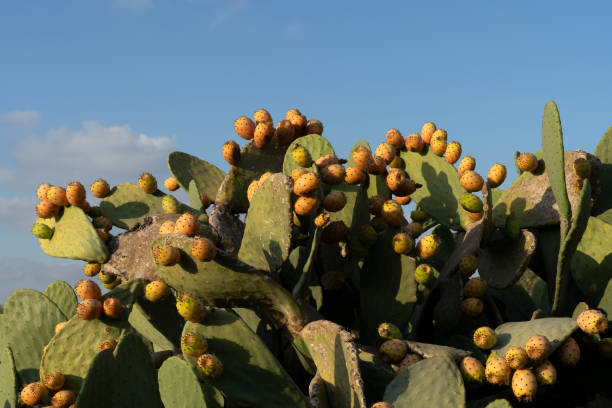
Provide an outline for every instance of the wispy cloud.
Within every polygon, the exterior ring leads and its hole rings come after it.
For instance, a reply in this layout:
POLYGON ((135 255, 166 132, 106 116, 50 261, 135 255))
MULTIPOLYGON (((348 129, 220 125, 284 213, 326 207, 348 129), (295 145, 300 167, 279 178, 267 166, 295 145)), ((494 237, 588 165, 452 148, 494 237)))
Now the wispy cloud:
POLYGON ((43 136, 33 136, 22 138, 17 144, 13 154, 16 161, 23 169, 30 179, 21 182, 37 184, 43 182, 62 185, 74 180, 89 183, 100 177, 109 180, 131 181, 136 179, 140 173, 147 171, 152 173, 166 169, 167 156, 176 146, 175 137, 153 137, 134 131, 129 125, 117 126, 106 126, 96 121, 84 121, 80 129, 75 130, 66 128, 51 130, 43 136))
POLYGON ((32 127, 37 124, 40 117, 39 111, 33 110, 15 110, 4 113, 0 115, 0 122, 8 123, 13 125, 25 127, 32 127))
POLYGON ((148 7, 152 5, 152 1, 150 0, 113 0, 113 5, 116 7, 131 9, 143 9, 148 7))

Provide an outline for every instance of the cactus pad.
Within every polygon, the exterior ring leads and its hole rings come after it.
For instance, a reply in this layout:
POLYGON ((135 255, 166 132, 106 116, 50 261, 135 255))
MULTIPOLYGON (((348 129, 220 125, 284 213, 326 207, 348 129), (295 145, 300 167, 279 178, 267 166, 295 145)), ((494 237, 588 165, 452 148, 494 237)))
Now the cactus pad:
POLYGON ((76 295, 72 287, 66 281, 57 281, 52 283, 44 290, 44 295, 53 301, 60 309, 67 319, 71 317, 75 314, 78 303, 76 295))
MULTIPOLYGON (((215 310, 207 314, 203 324, 187 322, 184 327, 183 334, 191 331, 195 331, 201 334, 207 339, 209 352, 216 355, 222 361, 224 374, 210 382, 231 399, 244 404, 255 407, 308 407, 308 401, 284 369, 255 333, 253 333, 239 317, 232 313, 221 310, 215 310)), ((195 365, 197 358, 184 354, 185 359, 195 365)))
POLYGON ((108 392, 113 389, 117 369, 112 350, 103 350, 95 355, 86 371, 81 387, 75 391, 77 394, 77 399, 75 403, 75 408, 95 408, 101 406, 114 406, 113 392, 108 392))
POLYGON ((447 354, 453 358, 454 360, 458 362, 465 357, 470 355, 470 353, 464 350, 452 347, 442 345, 432 344, 410 341, 405 341, 408 347, 411 352, 419 355, 425 359, 435 357, 443 354, 447 354))
POLYGON ((283 165, 283 171, 286 175, 290 176, 292 170, 301 167, 293 160, 292 153, 294 146, 299 145, 307 149, 310 154, 313 161, 315 161, 320 157, 329 154, 335 154, 334 150, 330 143, 326 139, 319 135, 315 134, 308 134, 310 135, 303 136, 293 141, 287 149, 285 153, 283 165))
POLYGON ((556 105, 552 100, 545 105, 542 122, 542 137, 543 157, 546 164, 546 172, 560 213, 562 217, 571 217, 571 209, 566 189, 563 137, 558 109, 556 105))
POLYGON ((108 250, 105 244, 100 237, 89 219, 81 209, 77 207, 71 206, 63 209, 62 213, 54 218, 45 219, 37 218, 36 222, 45 224, 55 229, 51 239, 39 239, 40 247, 48 256, 74 259, 78 259, 90 262, 96 262, 101 263, 105 262, 108 257, 108 250))
POLYGON ((158 350, 171 350, 180 348, 180 336, 184 323, 183 319, 177 312, 175 304, 175 300, 173 296, 169 296, 165 299, 154 303, 150 302, 143 298, 138 299, 133 303, 133 307, 128 319, 131 326, 141 335, 152 343, 158 350))
POLYGON ((215 166, 207 162, 189 154, 177 151, 169 154, 168 159, 168 167, 172 175, 178 182, 182 189, 188 192, 190 191, 189 187, 191 180, 195 181, 198 191, 205 193, 212 202, 215 201, 217 192, 225 176, 224 172, 215 166))
POLYGON ((446 353, 441 355, 423 360, 411 366, 399 373, 387 387, 384 396, 384 401, 391 403, 394 407, 413 406, 448 407, 465 407, 465 390, 462 377, 453 358, 446 353))
POLYGON ((328 397, 333 407, 360 408, 365 408, 366 404, 363 392, 363 383, 359 370, 357 351, 349 333, 343 330, 341 326, 325 320, 319 320, 308 324, 300 333, 323 381, 328 392, 328 397))
POLYGON ((188 362, 178 357, 169 357, 162 365, 158 372, 159 389, 163 403, 165 408, 190 408, 194 407, 209 408, 219 408, 223 406, 223 398, 219 403, 214 399, 212 387, 206 382, 200 382, 191 364, 188 362))
POLYGON ((280 172, 269 177, 259 188, 253 198, 246 219, 246 226, 238 256, 240 260, 260 270, 275 273, 289 256, 291 240, 293 213, 291 202, 292 185, 289 178, 280 172))
POLYGON ((18 408, 17 402, 18 398, 17 396, 18 380, 12 352, 9 347, 6 347, 0 351, 0 400, 3 408, 18 408))
POLYGON ((610 272, 612 269, 612 257, 610 254, 610 248, 612 248, 612 225, 595 217, 589 217, 587 227, 571 261, 571 272, 574 280, 580 289, 585 295, 590 296, 599 291, 610 279, 610 272))
POLYGON ((604 188, 602 193, 595 203, 592 213, 595 216, 605 219, 608 223, 612 224, 612 186, 612 159, 612 126, 610 126, 601 139, 594 152, 595 156, 600 160, 603 165, 603 170, 601 176, 601 184, 604 188))

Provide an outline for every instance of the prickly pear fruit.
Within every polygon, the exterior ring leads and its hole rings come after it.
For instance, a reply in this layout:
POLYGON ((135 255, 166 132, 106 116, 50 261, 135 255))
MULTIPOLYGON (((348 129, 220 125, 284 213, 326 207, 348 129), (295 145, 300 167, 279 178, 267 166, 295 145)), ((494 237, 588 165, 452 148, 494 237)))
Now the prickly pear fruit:
POLYGON ((393 405, 387 402, 380 401, 373 404, 370 408, 394 408, 393 405))
POLYGON ((546 360, 532 369, 536 377, 539 386, 551 386, 556 384, 557 378, 557 372, 555 367, 550 361, 546 360))
POLYGON ((32 406, 40 403, 43 399, 47 397, 48 393, 48 389, 44 386, 42 382, 35 382, 26 385, 21 391, 20 396, 21 400, 24 404, 32 406))
POLYGON ((47 183, 42 183, 44 184, 41 184, 37 187, 36 194, 40 201, 46 200, 46 195, 48 190, 51 186, 51 185, 47 183))
POLYGON ((161 203, 164 213, 179 213, 181 209, 180 203, 179 202, 174 196, 170 195, 165 195, 162 199, 161 203))
POLYGON ((473 357, 467 356, 461 360, 459 365, 459 369, 466 384, 469 388, 474 389, 478 388, 484 383, 485 379, 485 368, 480 361, 473 357))
POLYGON ((69 390, 59 390, 52 398, 52 404, 54 408, 65 408, 70 406, 70 405, 75 403, 76 399, 76 395, 73 391, 69 390))
POLYGON ((66 198, 69 204, 71 205, 80 207, 84 202, 86 197, 86 193, 85 189, 81 183, 75 181, 68 184, 66 188, 66 198))
POLYGON ((464 279, 467 279, 474 274, 478 266, 478 261, 476 256, 474 254, 463 257, 459 264, 459 271, 464 279))
POLYGON ((407 353, 405 357, 398 363, 398 368, 397 373, 398 373, 419 362, 423 360, 421 356, 417 354, 407 353))
POLYGON ((591 174, 591 166, 588 160, 584 158, 578 158, 573 162, 572 168, 574 173, 577 177, 582 179, 589 178, 591 174))
POLYGON ((61 208, 58 206, 45 199, 36 205, 36 212, 38 217, 45 219, 51 218, 57 215, 61 208))
POLYGON ((398 254, 409 254, 413 247, 413 241, 411 237, 406 233, 400 232, 395 235, 392 240, 392 246, 394 251, 398 254))
POLYGON ((291 108, 293 109, 289 109, 286 114, 286 119, 288 120, 292 117, 296 115, 301 115, 301 114, 300 110, 296 108, 291 108))
POLYGON ((321 121, 315 119, 313 120, 309 120, 306 124, 306 130, 305 135, 311 134, 315 134, 322 135, 324 127, 321 121))
POLYGON ((464 193, 461 198, 460 201, 461 206, 467 211, 477 213, 481 212, 483 209, 483 203, 481 199, 477 196, 471 193, 464 193))
POLYGON ((247 189, 247 198, 249 202, 251 202, 254 195, 258 189, 260 184, 258 180, 252 180, 247 189))
POLYGON ((43 223, 35 223, 32 227, 31 232, 32 230, 33 235, 40 239, 49 239, 52 237, 53 233, 53 229, 51 228, 47 225, 43 223))
POLYGON ((94 281, 87 279, 81 279, 75 286, 75 291, 78 296, 82 299, 101 299, 101 292, 100 288, 94 281))
POLYGON ((199 333, 195 332, 189 332, 182 336, 181 341, 181 347, 183 351, 187 354, 191 356, 199 356, 206 352, 208 348, 208 344, 205 337, 199 333))
POLYGON ((321 228, 325 227, 330 223, 331 219, 331 218, 330 214, 326 213, 322 213, 316 216, 314 222, 317 227, 321 228))
POLYGON ((342 210, 346 204, 347 200, 345 195, 343 192, 334 190, 325 197, 323 201, 323 208, 327 211, 332 212, 336 212, 342 210))
POLYGON ((512 390, 515 396, 520 402, 527 403, 533 401, 534 398, 537 391, 538 385, 536 377, 531 370, 527 369, 520 369, 515 371, 512 377, 512 390))
POLYGON ((187 320, 195 323, 199 323, 203 320, 205 316, 206 310, 204 306, 199 299, 186 293, 179 295, 176 301, 176 307, 178 312, 181 316, 187 320))
POLYGON ((339 158, 334 154, 329 154, 321 156, 315 162, 316 166, 320 171, 324 168, 333 164, 341 164, 341 162, 339 158))
POLYGON ((111 221, 107 218, 103 216, 98 216, 100 217, 95 217, 92 222, 94 228, 99 229, 99 228, 103 229, 108 232, 112 229, 113 225, 111 221))
POLYGON ((319 199, 316 197, 300 196, 302 197, 298 197, 294 204, 294 210, 296 214, 304 216, 312 214, 316 212, 319 207, 320 203, 319 199))
POLYGON ((196 365, 199 372, 209 378, 213 379, 218 378, 222 374, 223 370, 223 366, 221 360, 213 354, 206 354, 206 353, 199 356, 196 365))
POLYGON ((90 203, 86 200, 84 200, 79 207, 83 210, 83 212, 89 215, 90 213, 91 207, 90 203))
POLYGON ((331 185, 337 185, 343 182, 345 178, 346 174, 345 169, 341 164, 331 164, 322 168, 320 171, 321 180, 326 184, 331 185))
POLYGON ((425 144, 423 140, 419 134, 417 133, 412 133, 407 136, 405 140, 405 148, 410 151, 413 152, 421 152, 423 149, 425 144))
POLYGON ((248 140, 253 139, 254 135, 255 127, 255 123, 251 119, 246 116, 240 116, 234 123, 234 128, 237 134, 242 138, 248 140))
POLYGON ((607 318, 601 311, 594 309, 584 311, 579 315, 577 319, 577 323, 581 330, 586 333, 591 334, 596 334, 604 332, 608 328, 608 323, 607 318))
POLYGON ((310 167, 313 161, 311 156, 308 150, 304 147, 296 143, 293 148, 292 153, 292 157, 295 163, 302 167, 310 167))
POLYGON ((104 350, 107 350, 114 351, 117 345, 117 341, 113 339, 108 339, 101 342, 98 347, 98 352, 100 352, 104 350))
POLYGON ((447 141, 447 134, 446 130, 442 129, 436 129, 432 135, 431 137, 430 144, 435 140, 442 140, 447 141))
POLYGON ((467 281, 464 286, 463 293, 464 297, 478 297, 478 298, 483 296, 486 290, 487 285, 485 280, 480 277, 475 277, 477 278, 472 278, 467 281))
POLYGON ((152 302, 157 302, 162 300, 166 298, 171 294, 171 290, 169 286, 164 282, 160 280, 156 280, 151 282, 146 285, 145 290, 145 298, 152 302))
MULTIPOLYGON (((458 161, 460 157, 462 152, 462 148, 459 142, 453 141, 447 145, 445 152, 445 159, 449 164, 453 164, 457 162, 458 161)), ((435 149, 434 152, 435 154, 435 149)))
POLYGON ((101 316, 102 312, 102 303, 97 299, 86 299, 79 303, 77 307, 76 312, 79 317, 84 320, 92 320, 97 318, 101 316))
POLYGON ((122 280, 118 277, 110 283, 103 283, 103 285, 106 289, 110 290, 122 283, 122 280))
POLYGON ((374 155, 376 157, 380 157, 384 160, 387 165, 392 162, 396 155, 396 150, 391 144, 384 142, 379 145, 375 150, 374 155))
POLYGON ((62 388, 65 382, 65 377, 61 372, 55 371, 47 374, 43 380, 43 384, 47 389, 52 390, 58 390, 62 388))
POLYGON ((352 158, 354 163, 356 167, 360 168, 362 171, 366 171, 368 166, 368 161, 371 159, 372 155, 370 150, 364 146, 359 146, 354 149, 352 154, 352 158))
POLYGON ((108 231, 103 228, 96 228, 96 230, 102 241, 106 243, 107 242, 110 240, 111 236, 108 231))
POLYGON ((473 157, 469 156, 465 156, 459 163, 457 171, 460 178, 462 176, 464 172, 469 170, 472 171, 475 169, 476 163, 475 159, 473 157))
POLYGON ((485 376, 487 380, 490 384, 497 385, 508 385, 510 382, 511 369, 510 368, 503 357, 492 357, 487 360, 485 368, 485 376))
POLYGON ((337 221, 334 221, 325 226, 322 233, 321 240, 322 242, 330 244, 336 243, 341 241, 345 241, 348 233, 348 228, 342 219, 337 221))
POLYGON ((172 191, 173 191, 177 190, 180 186, 176 178, 172 177, 169 177, 164 180, 164 186, 167 190, 172 191))
POLYGON ((375 157, 370 158, 367 163, 367 172, 372 175, 379 175, 383 174, 386 170, 386 163, 384 159, 378 156, 373 156, 375 157))
POLYGON ((480 315, 483 311, 484 305, 481 299, 474 297, 470 297, 461 301, 460 306, 461 311, 466 315, 470 317, 476 317, 480 315))
POLYGON ((297 167, 291 171, 290 177, 291 177, 294 183, 303 175, 308 173, 308 170, 304 169, 306 168, 297 167))
POLYGON ((192 237, 199 231, 200 224, 198 218, 194 215, 190 213, 184 213, 176 220, 175 224, 174 233, 178 233, 186 235, 192 237))
POLYGON ((104 300, 103 309, 104 315, 112 319, 119 319, 121 316, 123 311, 123 307, 119 299, 112 297, 110 297, 104 300))
POLYGON ((490 187, 493 188, 497 187, 502 184, 505 180, 507 173, 506 167, 500 163, 496 163, 489 169, 487 177, 487 181, 490 187))
POLYGON ((505 355, 505 359, 510 368, 515 369, 520 369, 525 367, 529 363, 529 358, 526 352, 523 348, 519 347, 512 347, 507 350, 505 355))
POLYGON ((301 176, 295 181, 293 189, 294 193, 299 196, 308 196, 312 195, 319 189, 320 185, 320 181, 317 175, 313 173, 306 173, 301 176))
POLYGON ((389 163, 390 170, 391 169, 400 169, 404 168, 405 164, 402 158, 398 155, 397 154, 391 163, 389 163))
POLYGON ((93 195, 97 198, 104 198, 108 195, 110 191, 110 187, 108 183, 104 180, 100 178, 99 178, 91 184, 90 189, 93 195))
POLYGON ((262 108, 254 112, 253 117, 255 123, 268 122, 272 122, 272 118, 270 114, 267 110, 262 108))
POLYGON ((47 190, 46 199, 55 205, 59 207, 63 206, 67 206, 69 203, 66 196, 66 191, 64 188, 57 186, 52 186, 47 190))
POLYGON ((522 171, 527 171, 532 172, 538 168, 538 159, 534 154, 530 153, 522 153, 517 156, 516 161, 518 168, 522 171))
POLYGON ((147 194, 153 194, 156 190, 157 192, 157 182, 154 176, 149 173, 142 173, 139 177, 138 183, 143 192, 147 194))
POLYGON ((305 135, 306 130, 307 120, 306 116, 300 114, 298 115, 293 115, 289 118, 287 119, 290 121, 294 128, 297 136, 301 136, 305 135))
POLYGON ((193 256, 199 260, 204 262, 208 262, 214 259, 216 255, 217 250, 215 245, 210 239, 203 237, 195 237, 191 248, 191 252, 193 256))
POLYGON ((285 146, 291 143, 295 138, 295 129, 289 120, 283 120, 278 122, 275 132, 276 137, 278 141, 281 145, 285 146))
POLYGON ((467 170, 463 172, 460 178, 460 182, 461 186, 469 192, 475 192, 481 190, 484 184, 484 180, 479 174, 471 170, 467 170))
POLYGON ((445 153, 448 146, 446 140, 438 139, 434 139, 432 138, 430 142, 430 148, 433 153, 437 156, 442 157, 445 153))
POLYGON ((526 351, 529 358, 535 362, 538 362, 546 360, 552 351, 550 342, 545 336, 541 335, 534 335, 529 338, 526 342, 524 347, 526 351))
POLYGON ((387 200, 384 196, 378 195, 376 196, 372 196, 368 198, 367 203, 368 208, 368 212, 373 215, 380 215, 382 212, 383 205, 387 200))
POLYGON ((412 211, 410 216, 413 221, 417 222, 421 222, 425 221, 428 217, 428 214, 424 211, 417 208, 418 209, 416 209, 412 211))
POLYGON ((411 198, 408 194, 407 196, 395 196, 394 199, 396 201, 401 205, 406 205, 410 203, 411 202, 411 198))
POLYGON ((237 142, 231 140, 224 143, 222 147, 222 155, 226 162, 231 165, 234 166, 238 165, 241 155, 240 151, 240 147, 237 142))
POLYGON ((386 223, 392 227, 397 227, 401 226, 404 218, 402 209, 400 205, 394 200, 388 200, 384 202, 382 208, 381 215, 386 223))
POLYGON ((255 145, 259 148, 263 148, 271 139, 274 134, 274 128, 272 122, 261 122, 256 125, 254 132, 254 138, 253 138, 255 145))
POLYGON ((579 363, 581 355, 580 347, 574 338, 568 337, 557 349, 555 353, 555 358, 558 363, 564 366, 569 367, 574 367, 579 363))
POLYGON ((408 347, 406 343, 402 340, 398 339, 390 339, 382 343, 378 351, 390 362, 398 362, 402 360, 408 351, 408 347))
POLYGON ((427 284, 433 281, 435 278, 433 269, 429 265, 425 264, 421 264, 416 267, 414 275, 415 281, 421 284, 427 284))
POLYGON ((109 284, 113 282, 117 279, 117 275, 111 274, 107 274, 103 272, 100 272, 98 275, 99 280, 104 284, 109 284))
POLYGON ((491 328, 486 326, 482 326, 474 331, 473 338, 474 344, 481 349, 488 350, 494 347, 497 342, 496 332, 491 328))
POLYGON ((427 122, 422 126, 421 131, 421 136, 424 143, 429 144, 435 131, 436 131, 436 125, 432 122, 427 122))
POLYGON ((153 254, 154 259, 157 264, 164 266, 172 266, 176 264, 180 261, 180 251, 175 247, 167 245, 159 245, 154 249, 153 254))
POLYGON ((402 339, 402 334, 400 330, 397 326, 392 323, 384 322, 379 325, 377 330, 380 337, 386 340, 395 339, 402 339))
POLYGON ((54 334, 56 334, 60 332, 64 327, 67 323, 68 322, 64 321, 56 324, 54 328, 54 334))
POLYGON ((469 218, 473 221, 478 221, 483 218, 484 212, 480 212, 476 213, 467 211, 465 211, 469 218))
POLYGON ((175 223, 174 221, 166 221, 161 224, 159 231, 159 234, 170 234, 174 233, 175 223))
POLYGON ((442 242, 438 236, 434 235, 428 235, 421 238, 417 244, 416 248, 418 255, 421 259, 428 259, 434 256, 437 252, 442 242))
POLYGON ((349 166, 345 168, 345 177, 344 181, 348 184, 352 185, 356 185, 361 183, 365 181, 366 175, 359 167, 353 166, 349 166))
POLYGON ((385 136, 386 140, 387 143, 391 145, 398 151, 404 148, 404 144, 405 142, 403 137, 401 133, 398 129, 394 128, 392 128, 387 131, 385 136))
POLYGON ((416 222, 412 222, 405 227, 407 231, 413 239, 415 239, 422 234, 423 230, 423 225, 420 223, 416 222))

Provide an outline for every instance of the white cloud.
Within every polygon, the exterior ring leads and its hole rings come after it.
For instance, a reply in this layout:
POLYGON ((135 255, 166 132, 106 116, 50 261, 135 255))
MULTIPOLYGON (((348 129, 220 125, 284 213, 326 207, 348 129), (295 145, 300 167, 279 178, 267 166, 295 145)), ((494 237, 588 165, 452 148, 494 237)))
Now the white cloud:
POLYGON ((36 218, 35 207, 37 200, 34 192, 32 197, 15 197, 9 198, 0 196, 0 225, 3 226, 3 231, 5 226, 20 231, 29 231, 36 218))
POLYGON ((152 4, 151 0, 113 0, 113 3, 116 7, 132 9, 142 9, 147 7, 151 5, 152 4))
POLYGON ((13 154, 16 160, 30 179, 23 182, 35 185, 44 182, 52 184, 64 185, 76 179, 86 185, 101 177, 110 182, 136 181, 140 173, 145 172, 167 171, 167 155, 174 150, 176 143, 175 138, 161 137, 154 138, 134 131, 128 126, 105 126, 95 121, 84 121, 81 129, 75 130, 64 128, 52 130, 43 136, 32 136, 21 139, 18 143, 13 154))
POLYGON ((0 122, 11 123, 9 124, 25 127, 31 127, 35 125, 38 121, 40 117, 39 112, 34 110, 17 110, 4 113, 0 115, 0 122))

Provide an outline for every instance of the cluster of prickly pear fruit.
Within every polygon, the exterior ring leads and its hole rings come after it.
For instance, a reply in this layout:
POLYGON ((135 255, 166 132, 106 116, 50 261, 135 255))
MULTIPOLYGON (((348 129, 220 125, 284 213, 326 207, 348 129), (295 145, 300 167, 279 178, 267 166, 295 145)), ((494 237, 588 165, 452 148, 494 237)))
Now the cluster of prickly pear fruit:
MULTIPOLYGON (((595 398, 612 403, 607 377, 612 345, 608 322, 612 299, 608 259, 612 249, 611 189, 612 131, 607 132, 594 154, 564 152, 557 109, 550 102, 545 108, 542 132, 543 152, 514 154, 518 178, 503 191, 508 172, 502 163, 493 164, 485 178, 476 172, 476 158, 464 154, 460 141, 449 140, 447 131, 428 121, 412 134, 391 127, 374 149, 360 140, 345 155, 335 151, 323 134, 323 124, 292 108, 276 125, 265 108, 236 119, 233 130, 246 144, 228 141, 220 149, 230 167, 227 172, 182 151, 170 154, 163 188, 171 193, 181 188, 189 195, 189 204, 159 190, 157 180, 150 172, 113 187, 100 178, 89 189, 100 205, 89 205, 83 185, 75 181, 64 187, 43 184, 38 187, 37 220, 31 230, 47 255, 84 260, 83 274, 97 278, 111 293, 104 295, 96 283, 84 278, 72 290, 58 282, 43 293, 17 292, 9 299, 0 323, 1 344, 0 376, 13 384, 0 390, 20 390, 23 403, 48 401, 55 388, 39 385, 51 373, 62 373, 66 379, 65 389, 54 394, 53 406, 98 406, 183 406, 185 400, 196 406, 396 407, 421 405, 425 394, 432 406, 486 406, 492 396, 551 407, 562 398, 582 407, 595 398), (24 299, 34 299, 36 314, 54 317, 44 330, 36 320, 19 318, 24 299), (112 395, 134 395, 129 404, 112 395), (94 394, 103 383, 109 392, 94 394), (23 326, 23 330, 11 330, 12 323, 23 326), (26 358, 23 350, 37 350, 26 358)), ((19 394, 6 396, 16 404, 19 394)))

